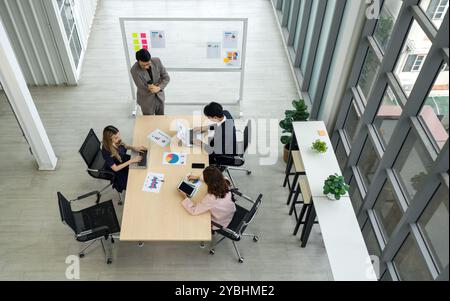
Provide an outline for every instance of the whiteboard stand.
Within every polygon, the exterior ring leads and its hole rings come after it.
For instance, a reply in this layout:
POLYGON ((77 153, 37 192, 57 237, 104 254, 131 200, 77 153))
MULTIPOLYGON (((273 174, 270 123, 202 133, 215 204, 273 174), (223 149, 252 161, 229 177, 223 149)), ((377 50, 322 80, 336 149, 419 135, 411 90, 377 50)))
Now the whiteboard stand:
MULTIPOLYGON (((245 69, 247 40, 248 18, 146 18, 124 17, 119 18, 125 55, 126 62, 128 69, 129 80, 130 84, 131 96, 134 103, 134 108, 131 113, 131 117, 136 117, 137 112, 136 93, 136 88, 130 72, 131 68, 131 61, 128 40, 127 42, 126 22, 159 21, 202 21, 206 22, 231 21, 242 22, 242 38, 241 61, 240 67, 226 68, 179 68, 169 67, 165 69, 170 72, 240 72, 239 98, 237 100, 221 102, 226 105, 238 105, 239 116, 242 116, 240 109, 243 98, 243 92, 245 69)), ((166 102, 165 105, 206 105, 202 102, 166 102)))

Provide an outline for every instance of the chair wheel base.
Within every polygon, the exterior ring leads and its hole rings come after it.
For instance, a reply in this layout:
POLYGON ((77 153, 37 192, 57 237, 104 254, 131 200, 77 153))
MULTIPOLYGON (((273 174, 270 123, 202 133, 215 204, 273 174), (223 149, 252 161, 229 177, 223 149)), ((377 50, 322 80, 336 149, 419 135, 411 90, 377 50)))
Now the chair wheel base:
POLYGON ((138 247, 141 248, 144 246, 144 242, 138 242, 138 247))
POLYGON ((81 258, 85 257, 85 255, 82 251, 80 254, 79 252, 79 258, 81 258))
POLYGON ((110 258, 108 258, 106 263, 109 264, 113 263, 112 262, 112 259, 110 258))
POLYGON ((254 242, 258 242, 259 241, 259 237, 258 236, 254 236, 253 239, 254 242))
POLYGON ((210 255, 214 255, 215 254, 215 250, 213 249, 212 248, 209 252, 210 255))
POLYGON ((240 257, 238 261, 240 262, 238 263, 243 263, 244 262, 244 258, 242 257, 240 257))
POLYGON ((251 171, 247 171, 247 175, 251 175, 252 172, 251 171))
POLYGON ((119 201, 121 202, 118 202, 118 205, 121 206, 123 205, 123 202, 119 201))

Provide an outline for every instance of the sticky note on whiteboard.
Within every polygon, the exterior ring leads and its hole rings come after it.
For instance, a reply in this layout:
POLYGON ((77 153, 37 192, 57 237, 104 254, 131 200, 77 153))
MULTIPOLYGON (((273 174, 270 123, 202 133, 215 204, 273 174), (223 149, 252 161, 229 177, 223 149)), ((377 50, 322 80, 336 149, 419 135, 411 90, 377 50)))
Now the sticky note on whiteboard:
POLYGON ((132 33, 132 37, 134 38, 138 38, 138 33, 132 33))
POLYGON ((134 48, 135 51, 139 51, 140 50, 140 46, 139 45, 135 45, 134 48))
POLYGON ((323 137, 327 135, 326 131, 324 130, 318 130, 318 132, 319 136, 323 137))

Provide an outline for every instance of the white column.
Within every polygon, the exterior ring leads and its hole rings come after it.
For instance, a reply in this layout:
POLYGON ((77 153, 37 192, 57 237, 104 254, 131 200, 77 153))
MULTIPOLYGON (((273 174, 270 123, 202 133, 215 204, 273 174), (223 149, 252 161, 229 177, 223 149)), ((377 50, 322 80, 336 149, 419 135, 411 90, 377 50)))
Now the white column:
POLYGON ((57 160, 41 120, 38 113, 15 55, 3 24, 0 19, 0 81, 20 124, 29 143, 34 156, 38 164, 40 170, 53 170, 56 168, 57 160))

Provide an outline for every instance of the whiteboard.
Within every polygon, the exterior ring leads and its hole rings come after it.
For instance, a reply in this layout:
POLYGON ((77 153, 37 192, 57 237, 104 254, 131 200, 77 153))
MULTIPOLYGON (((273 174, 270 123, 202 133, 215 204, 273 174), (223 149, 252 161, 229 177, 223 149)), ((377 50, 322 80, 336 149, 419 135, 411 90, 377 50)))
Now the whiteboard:
MULTIPOLYGON (((172 100, 170 88, 166 90, 167 104, 204 104, 213 96, 220 95, 228 99, 216 99, 229 104, 240 104, 242 100, 244 79, 247 26, 248 19, 244 18, 120 18, 123 42, 128 69, 136 62, 135 55, 136 51, 142 48, 148 49, 152 56, 160 58, 174 80, 169 84, 179 86, 183 83, 177 83, 176 79, 189 78, 207 78, 209 87, 217 88, 217 92, 212 90, 211 95, 204 95, 204 100, 194 95, 192 99, 176 97, 178 101, 172 100), (188 72, 204 73, 187 75, 188 72), (224 73, 228 72, 235 73, 228 76, 224 73), (184 73, 178 76, 174 72, 184 73)), ((135 99, 135 85, 129 73, 132 98, 135 99)), ((199 88, 204 87, 205 81, 193 81, 194 88, 197 83, 199 88)))
POLYGON ((125 32, 130 63, 132 66, 135 62, 135 56, 136 50, 141 48, 146 45, 152 56, 159 57, 167 68, 241 68, 241 59, 238 65, 230 65, 224 62, 228 52, 237 52, 242 54, 243 38, 243 21, 136 21, 127 21, 125 24, 125 32), (207 58, 208 43, 215 42, 220 43, 220 58, 207 58), (224 33, 229 33, 231 32, 236 33, 236 47, 232 48, 224 48, 224 33), (162 33, 165 38, 165 48, 158 48, 153 46, 151 38, 155 33, 162 33))

